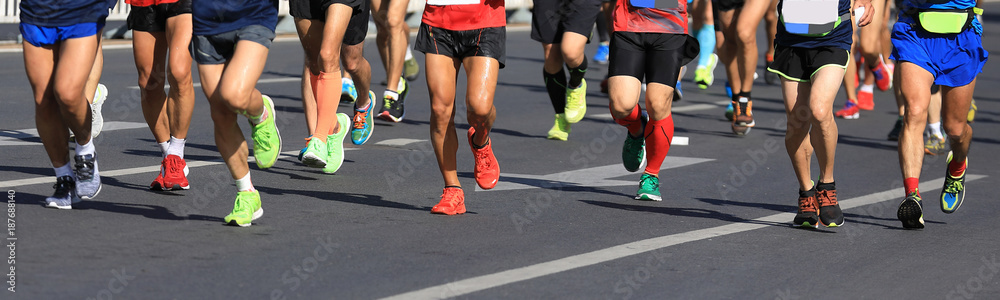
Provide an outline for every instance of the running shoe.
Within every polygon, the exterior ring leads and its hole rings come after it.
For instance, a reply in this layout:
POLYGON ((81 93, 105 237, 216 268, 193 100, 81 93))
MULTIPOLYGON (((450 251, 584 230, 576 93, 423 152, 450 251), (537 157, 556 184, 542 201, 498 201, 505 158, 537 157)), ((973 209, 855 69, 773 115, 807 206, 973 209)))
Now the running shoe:
POLYGON ((819 212, 819 204, 816 195, 815 188, 808 191, 799 191, 798 206, 798 210, 796 215, 793 219, 793 227, 807 227, 818 228, 820 221, 819 212))
POLYGON ((594 61, 599 64, 607 64, 609 61, 609 53, 610 51, 609 44, 605 43, 600 43, 596 53, 593 58, 594 61))
POLYGON ((976 111, 978 110, 976 103, 974 99, 972 99, 971 102, 970 109, 968 113, 967 118, 968 123, 973 123, 975 118, 976 111))
POLYGON ((755 122, 752 111, 752 100, 746 97, 740 97, 739 100, 732 103, 734 108, 734 115, 732 123, 732 131, 739 136, 744 136, 750 132, 751 128, 755 126, 755 122))
MULTIPOLYGON (((964 182, 966 177, 964 171, 962 176, 957 178, 947 174, 945 178, 944 186, 941 195, 941 210, 945 213, 952 213, 958 210, 964 200, 965 192, 964 182)), ((952 153, 949 152, 947 161, 950 165, 952 158, 952 153)), ((966 158, 966 166, 968 163, 968 158, 966 158)))
POLYGON ((350 119, 346 114, 338 113, 337 118, 340 128, 340 130, 334 134, 328 135, 326 148, 327 152, 327 156, 326 163, 323 167, 323 173, 332 174, 339 170, 343 163, 344 162, 345 152, 343 144, 344 140, 347 135, 348 129, 351 123, 350 119))
POLYGON ((681 101, 683 99, 683 95, 682 82, 678 80, 674 89, 673 93, 673 97, 672 101, 677 102, 681 101))
POLYGON ((305 153, 302 157, 302 163, 308 167, 317 168, 326 167, 328 155, 327 143, 316 137, 310 137, 305 153))
POLYGON ((893 141, 898 141, 899 139, 900 133, 903 127, 903 120, 898 118, 893 127, 893 128, 887 136, 888 140, 893 141))
POLYGON ((98 195, 101 190, 102 186, 96 154, 89 154, 87 155, 77 155, 74 157, 75 163, 76 185, 76 192, 81 199, 88 200, 92 199, 98 195))
POLYGON ((92 114, 92 130, 91 135, 93 139, 99 136, 103 128, 104 122, 102 111, 103 105, 106 100, 108 95, 108 91, 107 87, 103 84, 99 83, 95 92, 93 103, 91 104, 92 114))
MULTIPOLYGON (((779 76, 775 73, 771 72, 765 72, 765 83, 769 85, 778 85, 780 84, 780 80, 779 76)), ((766 54, 765 57, 766 64, 765 68, 769 66, 773 63, 773 54, 766 54)))
POLYGON ((349 81, 345 79, 346 80, 342 80, 342 91, 341 102, 353 103, 357 100, 358 94, 356 87, 353 81, 349 81))
POLYGON ((253 191, 242 191, 238 192, 234 205, 234 208, 232 212, 224 218, 225 223, 229 225, 244 227, 251 226, 251 222, 261 217, 263 213, 259 192, 255 190, 253 191))
POLYGON ((415 81, 419 76, 420 72, 420 68, 418 63, 415 57, 411 57, 411 58, 404 61, 403 72, 403 76, 406 80, 411 81, 415 81))
MULTIPOLYGON (((301 149, 297 157, 300 162, 302 162, 304 154, 305 154, 308 149, 308 144, 307 146, 301 149)), ((307 143, 308 141, 311 138, 306 138, 307 143)))
POLYGON ((844 108, 835 112, 835 116, 846 119, 858 119, 860 114, 860 110, 857 104, 849 100, 845 104, 844 108))
POLYGON ((656 201, 662 201, 659 186, 659 182, 658 177, 644 172, 640 179, 639 186, 635 200, 656 201))
POLYGON ((859 109, 864 110, 870 110, 869 111, 874 109, 873 92, 865 89, 866 88, 859 88, 857 91, 857 104, 859 109))
MULTIPOLYGON (((355 107, 355 111, 351 128, 351 141, 356 145, 361 145, 367 142, 373 133, 374 127, 374 121, 372 113, 376 102, 375 94, 369 90, 369 97, 370 103, 365 109, 359 109, 355 107)), ((400 113, 402 107, 400 102, 400 113)))
POLYGON ((699 89, 705 90, 713 84, 714 80, 714 70, 717 64, 718 60, 718 56, 713 53, 709 60, 707 65, 697 67, 695 72, 695 76, 694 80, 697 85, 699 89))
POLYGON ((948 145, 947 140, 943 137, 939 137, 933 134, 932 134, 926 139, 925 146, 925 154, 932 155, 938 155, 943 154, 947 151, 948 145))
POLYGON ((464 202, 464 193, 461 188, 453 187, 447 187, 443 189, 440 202, 436 205, 432 207, 431 212, 437 214, 453 215, 465 213, 467 211, 464 202))
POLYGON ((725 91, 727 95, 727 97, 731 99, 733 96, 733 91, 729 81, 726 81, 724 87, 725 85, 725 91))
POLYGON ((476 181, 479 186, 484 189, 491 189, 495 187, 498 181, 500 172, 498 162, 492 149, 491 141, 488 137, 486 144, 479 149, 474 145, 473 138, 475 131, 475 127, 470 127, 468 131, 468 139, 470 147, 475 158, 475 163, 474 172, 476 181))
POLYGON ((892 86, 892 75, 889 69, 881 55, 878 64, 874 67, 868 67, 874 76, 877 88, 882 91, 888 91, 892 86))
POLYGON ((548 132, 547 139, 566 141, 571 130, 571 125, 565 118, 565 114, 556 114, 554 124, 552 128, 548 132))
POLYGON ((733 121, 733 117, 734 111, 733 104, 731 101, 727 107, 725 111, 725 116, 728 121, 733 121))
POLYGON ((897 212, 897 218, 902 222, 902 226, 907 229, 920 229, 924 228, 924 223, 922 211, 921 197, 915 192, 908 195, 899 205, 897 212))
POLYGON ((638 171, 645 157, 644 144, 644 138, 642 134, 645 130, 646 123, 648 122, 648 116, 645 111, 641 115, 641 123, 642 129, 640 132, 640 137, 633 137, 630 133, 626 132, 626 136, 622 150, 622 159, 623 165, 627 171, 632 172, 638 171))
POLYGON ((262 169, 269 168, 274 165, 281 150, 281 138, 275 121, 277 118, 272 99, 268 96, 264 95, 263 100, 264 109, 268 111, 268 118, 259 124, 255 125, 251 123, 252 131, 252 139, 254 143, 253 153, 258 167, 262 169))
POLYGON ((187 163, 177 155, 167 155, 161 162, 161 170, 157 178, 151 184, 149 189, 154 190, 167 191, 172 190, 186 190, 190 188, 188 180, 184 171, 187 163))
POLYGON ((72 209, 72 204, 80 202, 81 200, 77 194, 75 181, 72 176, 62 176, 57 178, 56 182, 52 187, 56 190, 52 196, 46 198, 46 207, 61 209, 72 209))
POLYGON ((378 115, 378 117, 386 121, 393 122, 398 122, 402 121, 405 115, 404 104, 405 97, 409 88, 404 79, 401 83, 403 87, 398 94, 398 98, 395 99, 388 95, 383 96, 383 106, 378 115))
POLYGON ((576 88, 567 88, 565 113, 567 121, 572 124, 581 121, 586 112, 586 93, 587 89, 586 80, 582 80, 580 86, 576 88))
POLYGON ((827 227, 838 227, 844 225, 844 217, 838 201, 836 189, 824 190, 816 189, 815 197, 819 207, 819 216, 821 224, 827 227))

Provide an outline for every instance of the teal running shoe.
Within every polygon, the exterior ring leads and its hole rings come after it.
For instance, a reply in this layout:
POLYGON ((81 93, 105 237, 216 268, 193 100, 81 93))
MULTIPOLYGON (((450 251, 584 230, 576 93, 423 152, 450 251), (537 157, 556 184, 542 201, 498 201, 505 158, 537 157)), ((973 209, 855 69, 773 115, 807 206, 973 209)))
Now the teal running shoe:
POLYGON ((362 109, 355 108, 355 111, 353 121, 351 128, 351 141, 356 145, 361 145, 367 142, 370 138, 374 129, 374 119, 373 110, 375 106, 376 98, 373 92, 369 91, 368 95, 370 101, 366 108, 362 109))
MULTIPOLYGON (((627 133, 623 146, 622 153, 622 159, 625 169, 630 172, 636 172, 641 166, 642 162, 645 158, 644 143, 644 137, 632 137, 630 133, 627 133)), ((647 112, 643 111, 640 118, 642 128, 641 132, 645 132, 645 127, 648 120, 647 112)))
POLYGON ((261 217, 263 213, 261 206, 260 196, 258 191, 242 191, 237 194, 232 212, 224 218, 225 223, 229 225, 244 227, 251 226, 251 222, 261 217))
POLYGON ((662 201, 662 200, 659 188, 659 182, 658 177, 650 174, 644 173, 641 177, 640 181, 640 185, 639 189, 635 198, 636 200, 655 201, 662 201))
POLYGON ((342 165, 344 161, 344 148, 343 143, 348 131, 351 122, 348 116, 342 113, 337 113, 337 119, 340 127, 339 131, 327 137, 327 157, 325 166, 323 168, 323 172, 329 174, 335 173, 342 165))
POLYGON ((351 103, 355 102, 358 96, 357 90, 355 85, 352 81, 342 80, 342 92, 341 101, 344 102, 351 103))
POLYGON ((906 229, 920 229, 924 228, 924 223, 922 211, 921 197, 915 192, 907 196, 899 205, 897 212, 897 218, 902 222, 902 226, 906 229))
POLYGON ((726 119, 731 122, 733 120, 734 114, 734 109, 733 104, 731 101, 726 109, 725 114, 726 119))
POLYGON ((254 145, 253 152, 257 166, 261 169, 269 168, 274 165, 281 150, 281 137, 275 122, 276 116, 273 102, 270 97, 263 95, 263 102, 264 108, 268 113, 267 119, 259 124, 255 125, 251 123, 252 131, 252 138, 254 145))
MULTIPOLYGON (((945 213, 952 213, 958 210, 964 200, 965 192, 964 181, 965 183, 965 173, 963 172, 962 176, 958 178, 953 177, 949 174, 945 175, 945 180, 941 195, 941 210, 945 213)), ((946 162, 950 163, 953 157, 950 151, 946 162)), ((966 158, 966 166, 968 163, 968 158, 966 158)))
POLYGON ((328 154, 327 143, 316 137, 311 137, 306 148, 306 152, 302 156, 302 163, 307 166, 315 168, 321 168, 327 165, 327 160, 328 154))

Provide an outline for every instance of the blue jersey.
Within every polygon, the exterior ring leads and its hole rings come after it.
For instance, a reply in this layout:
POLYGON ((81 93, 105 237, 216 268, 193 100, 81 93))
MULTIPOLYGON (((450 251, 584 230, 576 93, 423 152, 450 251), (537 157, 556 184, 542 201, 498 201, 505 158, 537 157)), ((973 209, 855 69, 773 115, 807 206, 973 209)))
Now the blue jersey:
MULTIPOLYGON (((789 33, 785 28, 784 23, 779 19, 775 40, 775 44, 787 47, 812 48, 833 47, 847 50, 849 51, 853 42, 853 30, 850 17, 845 20, 841 20, 840 24, 830 32, 824 36, 814 37, 789 33)), ((840 0, 838 4, 838 15, 842 16, 850 12, 851 0, 840 0)), ((785 0, 781 0, 778 4, 778 11, 781 12, 785 0)))
POLYGON ((108 1, 104 0, 22 0, 20 3, 20 19, 22 23, 44 27, 61 27, 84 23, 104 23, 109 12, 108 1))
MULTIPOLYGON (((904 12, 909 9, 966 9, 976 7, 976 0, 902 0, 901 12, 904 12)), ((900 13, 898 21, 913 24, 916 22, 908 15, 904 13, 900 13)), ((982 26, 978 19, 973 18, 972 26, 978 34, 982 35, 982 26)))
POLYGON ((252 25, 261 25, 274 31, 277 21, 278 0, 192 0, 193 35, 213 35, 236 30, 252 25))

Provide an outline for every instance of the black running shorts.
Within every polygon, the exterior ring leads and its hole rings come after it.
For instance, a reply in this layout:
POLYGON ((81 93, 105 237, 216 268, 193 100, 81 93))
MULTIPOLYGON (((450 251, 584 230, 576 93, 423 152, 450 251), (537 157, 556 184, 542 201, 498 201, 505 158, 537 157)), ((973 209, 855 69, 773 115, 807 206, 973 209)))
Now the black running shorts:
MULTIPOLYGON (((743 7, 746 0, 712 0, 713 11, 717 12, 722 11, 727 11, 737 9, 739 9, 743 7)), ((766 1, 764 0, 752 0, 755 1, 766 1)))
POLYGON ((846 69, 850 59, 850 55, 848 51, 844 49, 832 47, 809 48, 788 47, 777 45, 775 47, 774 61, 768 66, 767 70, 789 80, 801 82, 811 82, 812 76, 821 69, 827 67, 836 67, 846 69))
POLYGON ((138 6, 132 6, 126 21, 128 28, 132 30, 146 32, 162 32, 166 30, 166 23, 167 19, 183 14, 192 14, 191 0, 180 0, 180 1, 172 3, 154 5, 142 7, 138 6))
POLYGON ((532 15, 532 26, 531 39, 547 44, 556 44, 560 43, 565 32, 577 33, 587 37, 589 42, 596 19, 600 12, 601 0, 535 0, 532 15))
POLYGON ((476 56, 489 57, 498 60, 501 70, 505 65, 506 27, 491 27, 479 29, 462 31, 454 31, 430 26, 425 23, 422 23, 414 43, 414 49, 427 54, 437 54, 455 58, 462 58, 476 56))
POLYGON ((356 45, 364 41, 368 33, 369 19, 369 0, 289 0, 289 12, 294 18, 325 21, 327 10, 331 4, 341 4, 353 8, 353 12, 343 39, 343 44, 348 45, 356 45))
POLYGON ((675 87, 681 67, 685 65, 698 55, 698 41, 691 36, 684 34, 615 32, 611 36, 609 62, 609 77, 616 76, 630 76, 649 83, 653 82, 675 87))

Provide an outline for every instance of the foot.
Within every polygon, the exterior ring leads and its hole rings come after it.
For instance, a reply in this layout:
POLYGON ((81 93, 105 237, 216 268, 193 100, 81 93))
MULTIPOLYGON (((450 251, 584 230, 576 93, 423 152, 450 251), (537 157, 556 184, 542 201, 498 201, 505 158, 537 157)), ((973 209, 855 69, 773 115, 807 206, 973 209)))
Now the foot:
POLYGON ((732 131, 739 136, 744 136, 750 132, 751 128, 755 126, 755 123, 752 112, 752 101, 746 97, 740 97, 737 101, 733 101, 734 115, 732 123, 732 131))
POLYGON ((225 223, 229 225, 244 227, 251 226, 251 222, 261 217, 263 213, 261 206, 260 196, 258 191, 240 191, 235 200, 233 211, 224 218, 225 223))
POLYGON ((46 207, 61 209, 72 209, 72 204, 77 203, 81 201, 77 193, 75 179, 71 176, 57 177, 56 183, 52 187, 56 190, 52 196, 46 198, 46 207))
POLYGON ((967 122, 969 123, 973 123, 975 118, 976 111, 978 110, 976 103, 974 99, 972 99, 969 112, 968 113, 967 118, 967 122))
POLYGON ((897 212, 897 218, 902 222, 902 226, 907 229, 920 229, 924 228, 924 223, 922 211, 921 198, 917 193, 911 193, 900 203, 897 212))
POLYGON ((644 111, 641 115, 642 131, 641 129, 639 137, 633 137, 631 133, 627 133, 622 150, 622 157, 623 165, 627 171, 632 172, 638 171, 645 157, 644 144, 644 138, 641 133, 645 131, 646 124, 648 121, 648 116, 644 111))
POLYGON ((310 137, 306 150, 302 157, 302 163, 308 167, 317 168, 321 168, 327 165, 328 154, 327 143, 316 137, 310 137))
POLYGON ((358 96, 357 90, 355 85, 352 81, 342 80, 342 91, 341 102, 346 102, 351 103, 355 102, 358 96))
POLYGON ((892 86, 892 75, 889 68, 880 55, 879 61, 875 67, 868 67, 874 76, 877 88, 882 91, 888 91, 892 86))
MULTIPOLYGON (((965 173, 963 172, 962 176, 956 178, 948 174, 946 175, 943 189, 941 195, 941 210, 945 213, 952 213, 958 210, 964 200, 965 192, 964 181, 965 183, 965 173)), ((949 152, 947 161, 950 165, 952 158, 952 153, 949 152)), ((966 158, 966 165, 968 162, 968 158, 966 158)))
POLYGON ((903 120, 901 119, 897 119, 892 129, 889 134, 888 133, 887 139, 891 141, 898 141, 903 125, 903 120))
POLYGON ((947 152, 948 144, 945 138, 930 134, 925 143, 925 154, 932 155, 938 155, 943 154, 947 152))
POLYGON ((108 91, 107 87, 103 84, 99 83, 97 87, 93 101, 91 105, 92 113, 92 128, 91 135, 93 139, 99 136, 103 128, 104 122, 102 111, 103 105, 106 100, 108 95, 108 91))
POLYGON ((683 98, 683 94, 682 83, 679 79, 676 83, 673 93, 673 97, 672 101, 677 102, 681 101, 683 98))
POLYGON ((275 122, 276 116, 273 102, 270 97, 263 95, 263 104, 268 116, 266 120, 256 125, 251 124, 252 128, 252 139, 254 144, 253 151, 257 166, 262 169, 269 168, 274 165, 281 150, 281 137, 275 122))
POLYGON ((379 112, 378 117, 386 121, 393 122, 398 122, 402 121, 405 115, 404 104, 405 96, 408 92, 409 87, 406 85, 405 80, 401 82, 404 87, 398 94, 399 95, 397 99, 395 99, 390 96, 383 97, 383 106, 379 112))
POLYGON ((76 192, 81 199, 88 200, 92 199, 98 195, 102 187, 99 173, 99 169, 96 154, 92 155, 88 154, 82 156, 78 155, 74 157, 75 162, 76 186, 76 192))
POLYGON ((609 61, 609 53, 610 51, 609 44, 604 43, 600 43, 596 53, 593 58, 594 61, 599 64, 607 64, 609 61))
POLYGON ((734 107, 732 101, 727 107, 725 111, 725 116, 727 120, 731 122, 733 121, 734 111, 734 107))
POLYGON ((186 190, 190 188, 185 172, 186 163, 183 159, 176 155, 169 155, 161 161, 161 171, 155 180, 151 183, 150 188, 152 190, 158 190, 165 191, 182 189, 180 190, 186 190))
POLYGON ((548 132, 547 139, 566 141, 571 130, 571 125, 565 118, 565 114, 556 114, 554 124, 552 128, 548 132))
POLYGON ((818 228, 820 221, 819 212, 819 204, 817 200, 815 189, 807 191, 799 191, 798 206, 798 210, 796 215, 793 220, 793 226, 798 227, 807 227, 818 228))
POLYGON ((873 110, 874 108, 873 96, 873 92, 870 87, 866 88, 862 87, 857 90, 857 101, 858 99, 857 105, 860 110, 873 110))
POLYGON ((858 119, 860 114, 860 110, 857 104, 849 100, 845 104, 844 108, 835 112, 835 116, 846 119, 858 119))
POLYGON ((650 174, 644 173, 641 177, 639 184, 639 188, 637 192, 636 200, 657 201, 662 201, 662 200, 659 188, 659 182, 658 177, 650 174))
POLYGON ((475 127, 470 127, 468 134, 468 140, 473 154, 475 158, 475 163, 474 172, 476 181, 479 186, 484 189, 491 189, 495 187, 499 178, 499 165, 492 149, 491 141, 488 137, 486 144, 479 147, 475 145, 473 137, 475 133, 475 127))
POLYGON ((409 59, 404 61, 403 77, 408 81, 415 81, 419 76, 420 72, 420 68, 418 63, 414 56, 409 59))
POLYGON ((704 90, 711 86, 714 82, 714 70, 716 66, 718 61, 718 57, 713 53, 709 60, 707 65, 703 66, 698 66, 695 72, 695 76, 694 80, 698 86, 698 88, 704 90))
POLYGON ((727 80, 725 83, 725 89, 727 96, 727 97, 731 99, 733 97, 733 93, 732 88, 729 82, 727 80))
POLYGON ((586 81, 582 80, 580 86, 576 88, 567 88, 565 113, 567 121, 572 124, 581 121, 586 112, 586 94, 587 88, 586 81))
POLYGON ((461 188, 453 187, 447 187, 443 189, 440 202, 431 209, 431 213, 450 215, 462 214, 466 212, 466 208, 464 202, 464 193, 461 188))
POLYGON ((368 95, 370 102, 365 108, 360 109, 356 107, 351 127, 351 141, 356 145, 361 145, 367 142, 370 138, 374 129, 374 118, 372 113, 376 102, 374 92, 369 91, 368 95))
POLYGON ((819 205, 819 216, 821 224, 827 227, 838 227, 844 225, 844 217, 837 198, 837 193, 835 189, 825 190, 816 189, 816 200, 819 205))
POLYGON ((323 167, 323 173, 332 174, 339 170, 344 161, 345 152, 343 146, 344 140, 347 135, 348 129, 351 123, 350 119, 346 114, 338 113, 337 118, 340 127, 339 131, 331 135, 328 135, 326 145, 327 154, 326 163, 323 167))

